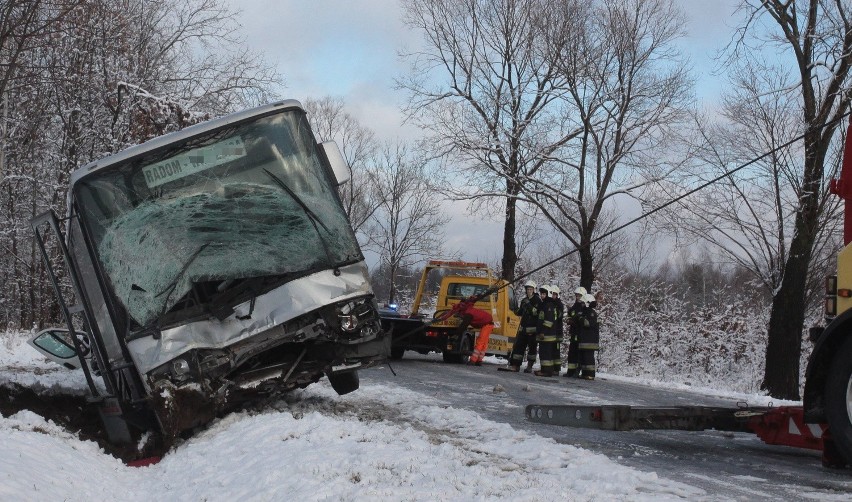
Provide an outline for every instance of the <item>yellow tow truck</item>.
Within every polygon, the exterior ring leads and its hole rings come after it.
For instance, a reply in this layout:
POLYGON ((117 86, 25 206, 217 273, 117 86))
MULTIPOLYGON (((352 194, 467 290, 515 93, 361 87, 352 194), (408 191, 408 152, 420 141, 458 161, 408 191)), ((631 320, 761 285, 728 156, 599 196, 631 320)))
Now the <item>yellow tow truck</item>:
MULTIPOLYGON (((441 352, 446 363, 463 363, 468 361, 478 330, 468 327, 460 332, 460 319, 454 316, 438 321, 434 321, 460 301, 475 295, 480 295, 493 286, 503 286, 507 282, 497 278, 492 269, 483 263, 430 260, 422 272, 409 317, 383 315, 382 320, 385 330, 393 333, 391 352, 391 358, 400 360, 407 349, 421 353, 441 352), (461 273, 442 277, 435 305, 436 309, 431 318, 421 313, 429 273, 437 269, 461 273)), ((501 287, 498 292, 485 296, 475 303, 476 308, 490 312, 494 320, 494 327, 485 354, 509 357, 519 325, 519 318, 513 311, 517 304, 512 287, 501 287)))

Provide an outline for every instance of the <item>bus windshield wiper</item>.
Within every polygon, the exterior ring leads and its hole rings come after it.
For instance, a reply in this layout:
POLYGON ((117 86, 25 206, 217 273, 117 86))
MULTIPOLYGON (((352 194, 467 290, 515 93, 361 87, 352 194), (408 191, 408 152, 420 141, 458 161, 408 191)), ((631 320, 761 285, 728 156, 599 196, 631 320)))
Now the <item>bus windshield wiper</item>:
POLYGON ((175 277, 170 284, 159 293, 155 295, 155 298, 167 293, 168 293, 164 301, 162 311, 158 317, 162 317, 168 309, 168 303, 173 292, 179 281, 190 266, 200 254, 210 243, 204 243, 199 247, 185 263, 179 272, 175 277))
MULTIPOLYGON (((263 171, 297 203, 308 217, 320 240, 326 255, 329 265, 334 265, 332 256, 328 247, 328 244, 317 226, 319 224, 325 229, 327 233, 332 234, 330 230, 324 223, 307 205, 284 181, 264 167, 263 171)), ((336 265, 335 267, 335 275, 339 275, 336 265)))

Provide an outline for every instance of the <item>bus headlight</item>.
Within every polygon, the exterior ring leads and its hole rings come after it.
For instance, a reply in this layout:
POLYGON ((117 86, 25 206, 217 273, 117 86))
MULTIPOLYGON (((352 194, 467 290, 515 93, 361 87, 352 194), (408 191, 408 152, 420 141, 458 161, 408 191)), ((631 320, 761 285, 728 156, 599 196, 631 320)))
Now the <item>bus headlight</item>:
POLYGON ((349 302, 338 306, 338 317, 340 329, 344 332, 348 333, 352 333, 358 330, 366 323, 377 320, 377 313, 371 301, 367 300, 349 302))
POLYGON ((339 315, 340 322, 340 326, 343 331, 347 332, 351 332, 355 331, 358 327, 358 320, 357 316, 353 315, 339 315))
POLYGON ((175 376, 182 377, 190 372, 190 367, 187 361, 183 359, 177 359, 172 362, 172 371, 175 376))

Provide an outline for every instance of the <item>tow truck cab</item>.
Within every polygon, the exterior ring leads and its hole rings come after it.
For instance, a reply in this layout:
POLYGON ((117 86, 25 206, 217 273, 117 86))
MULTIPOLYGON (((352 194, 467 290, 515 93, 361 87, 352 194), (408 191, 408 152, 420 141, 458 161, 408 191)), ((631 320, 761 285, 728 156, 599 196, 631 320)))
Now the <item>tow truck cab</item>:
MULTIPOLYGON (((395 336, 392 345, 392 357, 399 359, 407 349, 421 353, 441 352, 445 362, 459 363, 468 361, 478 330, 468 327, 463 333, 459 332, 459 318, 453 316, 441 321, 434 321, 425 329, 415 330, 411 324, 398 320, 382 319, 387 324, 392 325, 395 336)), ((424 268, 412 306, 410 317, 423 319, 421 312, 428 277, 431 272, 438 269, 464 272, 471 275, 454 274, 442 277, 435 304, 436 308, 432 318, 438 318, 459 302, 474 295, 480 295, 490 288, 504 285, 505 281, 496 278, 493 272, 486 264, 460 261, 430 260, 424 268)), ((494 320, 494 327, 489 338, 486 354, 509 357, 519 325, 519 317, 512 311, 517 305, 513 290, 507 286, 477 301, 474 307, 491 313, 494 320)))

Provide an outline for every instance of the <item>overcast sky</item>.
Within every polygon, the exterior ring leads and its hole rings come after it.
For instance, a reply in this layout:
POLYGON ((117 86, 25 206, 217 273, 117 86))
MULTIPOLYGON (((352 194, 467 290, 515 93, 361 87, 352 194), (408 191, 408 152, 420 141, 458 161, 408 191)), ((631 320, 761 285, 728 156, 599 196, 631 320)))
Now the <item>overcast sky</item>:
MULTIPOLYGON (((267 59, 277 65, 286 82, 286 88, 281 91, 283 97, 301 100, 311 97, 333 96, 344 98, 348 110, 382 139, 417 136, 416 128, 403 125, 399 107, 403 96, 394 89, 393 78, 407 70, 406 64, 398 58, 399 51, 420 45, 420 33, 403 26, 399 0, 290 0, 275 2, 264 0, 230 0, 234 7, 242 11, 239 17, 248 44, 266 55, 267 59)), ((715 65, 712 57, 731 39, 732 13, 739 0, 677 0, 688 19, 687 36, 682 42, 683 50, 693 63, 697 97, 704 106, 712 107, 717 100, 723 80, 711 74, 715 65)), ((502 243, 502 222, 480 222, 466 215, 465 204, 455 204, 452 224, 447 230, 448 248, 462 250, 464 259, 499 261, 502 243)))

